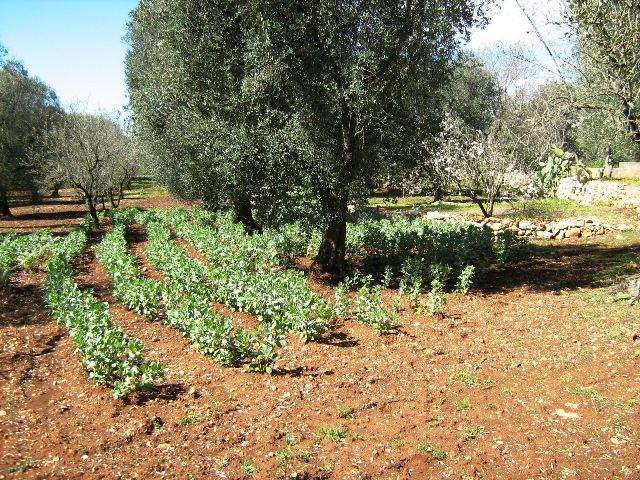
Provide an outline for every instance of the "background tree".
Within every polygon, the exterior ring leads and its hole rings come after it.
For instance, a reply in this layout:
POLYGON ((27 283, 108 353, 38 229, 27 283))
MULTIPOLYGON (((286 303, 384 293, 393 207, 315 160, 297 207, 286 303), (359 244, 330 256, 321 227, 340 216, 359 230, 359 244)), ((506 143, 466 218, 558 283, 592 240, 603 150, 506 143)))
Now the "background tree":
MULTIPOLYGON (((483 132, 488 132, 500 110, 503 97, 503 90, 498 81, 497 75, 486 67, 483 61, 472 52, 462 52, 457 61, 450 84, 445 89, 443 99, 443 109, 446 113, 441 134, 436 138, 436 142, 430 146, 430 153, 419 166, 420 174, 414 176, 419 179, 427 179, 429 188, 434 196, 434 201, 438 201, 453 183, 456 189, 460 188, 459 182, 451 176, 449 161, 454 161, 460 167, 460 158, 452 159, 453 151, 470 161, 475 157, 467 155, 472 145, 464 145, 465 142, 474 143, 476 137, 481 136, 483 132), (447 149, 446 155, 441 149, 447 149)), ((461 173, 458 167, 456 172, 461 173)), ((464 190, 469 192, 477 190, 464 190)))
POLYGON ((422 152, 420 141, 438 131, 442 88, 451 73, 460 42, 476 21, 482 2, 469 1, 353 1, 347 2, 311 1, 275 2, 271 1, 219 2, 142 0, 133 15, 128 36, 131 48, 126 66, 133 113, 141 137, 151 144, 170 150, 172 181, 181 190, 203 195, 211 187, 229 197, 236 186, 250 195, 264 188, 286 194, 294 184, 305 187, 319 200, 325 225, 316 265, 324 271, 342 271, 345 265, 346 205, 363 189, 369 188, 391 164, 404 165, 414 163, 422 152), (170 131, 187 138, 188 145, 161 140, 170 131), (195 116, 202 129, 185 128, 195 116), (195 133, 206 141, 188 141, 195 133), (191 167, 201 175, 183 175, 191 167))
POLYGON ((94 115, 72 112, 65 116, 64 121, 52 128, 46 138, 40 159, 41 170, 49 174, 41 180, 46 184, 58 182, 69 185, 82 195, 96 226, 100 225, 97 210, 98 203, 101 197, 108 195, 119 200, 122 194, 122 190, 128 183, 136 170, 130 141, 122 130, 116 119, 106 114, 94 115))
POLYGON ((576 99, 581 108, 601 110, 610 112, 621 121, 636 146, 640 149, 640 126, 638 116, 638 110, 640 103, 640 18, 640 3, 636 0, 570 0, 568 4, 567 15, 577 39, 576 49, 580 76, 579 81, 584 95, 576 99))
POLYGON ((0 71, 0 215, 10 215, 8 191, 28 189, 36 201, 38 196, 38 188, 36 180, 38 174, 29 160, 34 148, 41 143, 40 140, 47 130, 59 120, 64 113, 54 91, 38 78, 30 77, 24 66, 16 60, 10 60, 2 64, 0 71))
MULTIPOLYGON (((269 192, 284 187, 295 170, 287 166, 289 154, 281 139, 283 130, 280 110, 271 106, 283 100, 264 97, 269 95, 267 81, 257 84, 247 66, 255 54, 247 12, 248 2, 212 2, 165 0, 142 0, 132 15, 127 37, 130 47, 126 60, 127 83, 133 115, 134 133, 147 160, 145 167, 175 195, 190 199, 201 198, 213 209, 227 202, 233 206, 239 219, 252 229, 259 228, 253 217, 251 200, 263 195, 267 176, 271 179, 269 192)), ((261 72, 263 79, 269 73, 261 72)))
POLYGON ((487 131, 493 123, 501 108, 501 103, 504 99, 505 90, 509 86, 500 84, 497 72, 489 69, 481 57, 469 51, 463 51, 457 60, 450 85, 446 89, 444 95, 445 109, 450 115, 463 121, 466 128, 477 131, 487 131))
POLYGON ((424 142, 429 151, 422 166, 423 175, 430 180, 430 184, 468 197, 478 205, 484 216, 492 216, 495 202, 502 193, 532 194, 534 189, 529 179, 538 167, 538 157, 551 148, 552 139, 547 136, 556 126, 549 115, 541 115, 545 108, 537 111, 535 106, 538 100, 538 86, 527 80, 533 70, 527 58, 527 51, 518 45, 509 48, 500 44, 491 54, 488 61, 473 54, 462 55, 448 90, 444 105, 446 116, 442 124, 442 131, 433 142, 424 142))
POLYGON ((493 216, 495 202, 506 190, 521 195, 531 188, 531 177, 517 166, 515 151, 517 144, 512 143, 504 136, 509 134, 504 129, 491 127, 485 131, 468 129, 458 117, 448 116, 444 118, 442 131, 432 144, 432 150, 429 161, 441 174, 442 178, 446 178, 451 192, 468 197, 478 206, 485 217, 493 216))
POLYGON ((620 121, 618 113, 611 115, 611 110, 581 110, 573 124, 570 133, 570 143, 588 167, 603 168, 607 150, 611 149, 611 155, 615 162, 631 162, 640 160, 640 151, 635 143, 630 137, 620 121))

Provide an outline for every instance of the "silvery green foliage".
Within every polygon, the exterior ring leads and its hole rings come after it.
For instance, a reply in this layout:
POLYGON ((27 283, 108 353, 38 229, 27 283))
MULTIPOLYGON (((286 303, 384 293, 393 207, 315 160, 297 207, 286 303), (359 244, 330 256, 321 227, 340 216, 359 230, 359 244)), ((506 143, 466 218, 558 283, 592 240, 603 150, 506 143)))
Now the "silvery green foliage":
POLYGON ((118 206, 125 188, 137 170, 137 164, 133 154, 131 140, 122 130, 117 116, 105 113, 91 114, 70 112, 47 133, 45 146, 39 161, 45 170, 52 175, 44 179, 45 183, 59 183, 71 186, 84 200, 96 224, 99 220, 97 213, 99 199, 109 198, 114 207, 118 206))
POLYGON ((392 2, 380 0, 366 2, 302 1, 277 2, 270 0, 251 1, 141 0, 133 12, 126 37, 130 47, 125 65, 135 131, 154 173, 174 192, 190 198, 203 198, 212 205, 251 197, 280 203, 299 188, 318 204, 325 227, 318 249, 317 263, 323 270, 340 270, 344 265, 344 227, 349 200, 389 173, 390 164, 411 166, 426 153, 421 143, 438 131, 441 94, 454 67, 454 60, 471 28, 484 22, 484 0, 446 0, 439 2, 392 2))

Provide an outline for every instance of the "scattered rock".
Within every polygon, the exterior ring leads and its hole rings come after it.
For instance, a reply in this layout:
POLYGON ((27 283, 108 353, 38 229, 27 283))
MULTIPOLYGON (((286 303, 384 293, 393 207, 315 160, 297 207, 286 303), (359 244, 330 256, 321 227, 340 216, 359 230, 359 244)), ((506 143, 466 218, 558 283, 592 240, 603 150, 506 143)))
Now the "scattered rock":
POLYGON ((580 418, 580 415, 574 412, 565 412, 564 409, 557 409, 551 414, 557 416, 558 416, 562 418, 568 418, 575 419, 580 418))
POLYGON ((445 219, 445 215, 438 211, 430 211, 425 214, 423 218, 430 221, 437 220, 441 220, 445 219))
POLYGON ((567 230, 564 234, 566 239, 567 238, 576 238, 580 237, 581 233, 581 229, 577 227, 573 227, 568 229, 567 230))

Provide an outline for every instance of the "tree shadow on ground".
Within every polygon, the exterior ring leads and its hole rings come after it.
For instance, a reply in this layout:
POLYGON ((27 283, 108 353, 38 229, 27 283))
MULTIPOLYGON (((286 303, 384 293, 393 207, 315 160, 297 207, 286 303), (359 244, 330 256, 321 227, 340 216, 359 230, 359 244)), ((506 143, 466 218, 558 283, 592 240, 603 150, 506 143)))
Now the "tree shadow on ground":
POLYGON ((1 287, 2 291, 0 302, 0 328, 11 325, 16 326, 39 325, 54 321, 48 314, 44 307, 44 297, 40 287, 36 285, 15 283, 10 279, 8 283, 1 287), (33 302, 37 302, 35 306, 33 302))
POLYGON ((50 221, 73 220, 79 220, 83 218, 87 215, 88 211, 87 209, 82 207, 77 209, 68 209, 64 211, 54 212, 49 212, 45 211, 39 212, 16 214, 7 221, 12 221, 18 224, 22 224, 23 222, 34 221, 50 221))
POLYGON ((527 257, 514 259, 501 266, 491 266, 477 286, 477 290, 484 294, 500 293, 527 286, 531 291, 546 291, 575 290, 581 288, 597 288, 610 285, 615 278, 617 272, 624 272, 625 264, 629 270, 638 269, 638 265, 633 266, 628 257, 634 257, 637 261, 640 256, 640 243, 610 246, 600 244, 542 245, 531 245, 527 257))

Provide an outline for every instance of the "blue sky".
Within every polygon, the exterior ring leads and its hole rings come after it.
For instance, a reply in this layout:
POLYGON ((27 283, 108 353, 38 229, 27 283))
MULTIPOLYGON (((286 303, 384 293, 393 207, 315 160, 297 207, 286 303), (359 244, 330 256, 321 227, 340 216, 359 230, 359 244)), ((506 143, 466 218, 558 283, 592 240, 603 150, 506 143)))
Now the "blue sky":
MULTIPOLYGON (((54 89, 65 107, 78 102, 81 110, 94 112, 101 108, 111 111, 115 109, 122 110, 126 103, 126 90, 124 76, 124 61, 126 46, 123 41, 130 12, 137 4, 137 0, 0 0, 0 41, 9 52, 9 57, 21 60, 32 76, 37 76, 54 89)), ((473 36, 471 47, 478 48, 499 40, 510 42, 519 40, 535 45, 537 41, 526 18, 519 9, 515 0, 497 0, 502 7, 487 30, 473 36)), ((521 0, 541 28, 549 15, 564 0, 521 0)), ((538 45, 541 58, 546 55, 538 45)))
POLYGON ((64 105, 80 102, 87 111, 122 109, 126 105, 124 71, 124 59, 126 47, 123 41, 130 12, 137 4, 137 0, 0 0, 0 41, 9 52, 9 57, 21 60, 31 76, 37 76, 55 90, 64 105))

